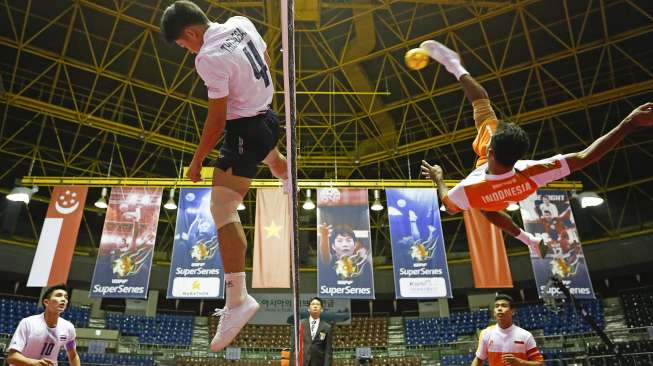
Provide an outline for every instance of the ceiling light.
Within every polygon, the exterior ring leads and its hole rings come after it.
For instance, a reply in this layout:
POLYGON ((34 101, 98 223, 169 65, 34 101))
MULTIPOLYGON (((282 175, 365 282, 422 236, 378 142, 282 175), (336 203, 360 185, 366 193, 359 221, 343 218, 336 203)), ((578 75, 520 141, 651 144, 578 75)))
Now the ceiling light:
POLYGON ((108 188, 104 187, 102 189, 100 198, 94 203, 94 206, 101 209, 105 209, 109 206, 108 205, 106 198, 107 193, 107 189, 108 188))
POLYGON ((164 208, 168 210, 175 210, 177 209, 177 205, 174 199, 175 193, 175 189, 173 188, 170 189, 169 197, 168 201, 164 204, 164 208))
POLYGON ((512 202, 506 207, 507 211, 511 211, 511 212, 519 210, 520 208, 519 204, 512 202))
POLYGON ((579 195, 580 199, 581 206, 582 208, 599 206, 600 205, 604 202, 604 199, 597 194, 597 193, 590 191, 586 192, 583 192, 579 195))
POLYGON ((371 210, 375 211, 379 211, 383 210, 384 206, 381 204, 380 199, 380 193, 378 189, 375 189, 374 192, 374 201, 372 205, 371 206, 371 210))
POLYGON ((23 202, 28 205, 32 195, 38 191, 38 187, 34 185, 31 189, 23 186, 16 186, 12 190, 6 197, 8 200, 18 202, 23 202))
POLYGON ((315 203, 312 201, 311 196, 311 191, 309 188, 306 192, 306 199, 302 206, 304 210, 312 210, 316 208, 315 203))

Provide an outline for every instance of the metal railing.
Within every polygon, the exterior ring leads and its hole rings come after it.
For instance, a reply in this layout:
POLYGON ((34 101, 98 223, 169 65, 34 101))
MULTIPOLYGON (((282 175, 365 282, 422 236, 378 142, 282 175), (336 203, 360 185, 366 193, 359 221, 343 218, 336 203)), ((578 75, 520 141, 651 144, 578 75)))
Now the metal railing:
MULTIPOLYGON (((630 365, 653 365, 653 353, 629 353, 620 360, 610 355, 604 355, 588 356, 589 351, 588 346, 600 344, 600 340, 592 334, 574 335, 542 336, 536 337, 538 346, 542 350, 551 349, 564 351, 573 347, 578 356, 554 359, 547 359, 547 365, 556 366, 565 366, 580 365, 585 366, 630 365)), ((440 357, 445 355, 473 353, 476 348, 476 341, 461 341, 437 345, 415 346, 395 345, 387 347, 375 348, 373 352, 376 356, 420 356, 425 359, 429 358, 437 364, 440 357)), ((154 356, 160 356, 165 355, 170 358, 177 356, 196 357, 203 358, 210 357, 223 358, 223 354, 209 354, 208 347, 201 347, 197 346, 181 349, 171 349, 167 347, 160 347, 144 346, 121 342, 119 348, 122 353, 128 352, 140 353, 146 349, 154 356)), ((608 331, 608 335, 618 343, 645 340, 651 340, 646 328, 621 328, 608 331)), ((273 360, 279 358, 281 348, 242 348, 242 357, 249 360, 264 359, 273 360)), ((343 348, 334 347, 334 358, 341 359, 350 358, 355 351, 352 347, 343 348)), ((0 334, 0 350, 8 344, 11 337, 9 334, 0 334)), ((0 352, 0 365, 3 360, 4 352, 0 352)))
MULTIPOLYGON (((82 366, 114 366, 111 364, 106 364, 90 363, 82 362, 82 366)), ((0 365, 7 366, 8 366, 8 363, 7 363, 5 358, 1 357, 0 358, 0 365)), ((57 366, 69 366, 69 365, 68 361, 59 361, 57 366)), ((130 365, 122 364, 120 365, 123 366, 139 366, 136 364, 130 365)), ((159 365, 158 362, 157 365, 159 365)))
POLYGON ((612 355, 603 355, 583 356, 571 358, 545 359, 545 365, 548 366, 640 366, 638 365, 644 366, 653 365, 653 352, 645 352, 641 353, 633 353, 620 355, 619 357, 612 355))
MULTIPOLYGON (((545 366, 642 366, 653 365, 653 352, 642 352, 640 353, 633 353, 621 355, 619 357, 612 355, 604 355, 582 356, 567 358, 545 359, 545 366)), ((235 364, 240 364, 255 360, 254 358, 240 360, 231 362, 235 364)), ((94 363, 86 363, 85 361, 84 366, 108 366, 108 364, 94 363)), ((4 357, 0 357, 0 365, 7 365, 6 361, 4 357)), ((68 366, 68 361, 61 361, 58 366, 68 366)), ((199 357, 203 359, 222 359, 222 357, 199 357)), ((440 364, 436 362, 435 365, 440 364)), ((273 359, 267 359, 271 361, 273 359)), ((161 364, 157 362, 157 365, 161 364)))

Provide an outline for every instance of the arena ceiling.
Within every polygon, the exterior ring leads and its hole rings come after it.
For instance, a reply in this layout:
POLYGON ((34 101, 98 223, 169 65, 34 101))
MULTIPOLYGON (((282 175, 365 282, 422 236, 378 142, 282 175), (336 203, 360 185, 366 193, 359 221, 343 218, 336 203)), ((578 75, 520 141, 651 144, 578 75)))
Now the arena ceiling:
MULTIPOLYGON (((608 130, 640 103, 653 100, 653 2, 629 0, 534 0, 512 1, 414 0, 296 0, 296 33, 299 178, 342 180, 353 179, 417 179, 421 159, 442 164, 449 179, 461 179, 474 165, 470 146, 474 133, 471 110, 454 78, 435 63, 420 72, 408 71, 403 64, 403 53, 427 39, 437 39, 460 52, 469 71, 487 88, 501 118, 522 124, 531 137, 531 159, 579 150, 608 130)), ((167 0, 104 0, 48 1, 2 0, 0 4, 0 135, 0 190, 6 194, 22 176, 147 177, 174 177, 188 163, 206 117, 206 90, 194 69, 193 56, 162 40, 157 25, 167 0)), ((642 130, 631 136, 599 163, 571 177, 608 199, 598 208, 575 211, 583 240, 590 243, 653 232, 653 131, 642 130)), ((273 62, 272 71, 277 90, 283 88, 279 0, 227 1, 196 1, 217 22, 237 14, 249 16, 267 41, 273 62)), ((0 238, 4 243, 35 246, 49 199, 49 187, 42 187, 20 217, 17 230, 0 238)), ((93 255, 98 243, 104 217, 92 204, 99 197, 99 188, 90 191, 77 250, 93 255)), ((450 258, 465 258, 467 249, 464 228, 459 216, 444 219, 444 229, 450 258)), ((171 250, 175 213, 163 210, 157 241, 160 260, 165 261, 171 250)), ((386 211, 371 214, 376 253, 389 256, 386 211)), ((301 215, 302 248, 311 252, 315 245, 314 212, 301 215)), ((250 203, 242 218, 251 238, 254 207, 250 203)), ((274 97, 273 107, 283 118, 283 94, 274 97)), ((509 251, 520 251, 523 247, 509 239, 509 251)), ((262 167, 259 178, 271 177, 262 167)))

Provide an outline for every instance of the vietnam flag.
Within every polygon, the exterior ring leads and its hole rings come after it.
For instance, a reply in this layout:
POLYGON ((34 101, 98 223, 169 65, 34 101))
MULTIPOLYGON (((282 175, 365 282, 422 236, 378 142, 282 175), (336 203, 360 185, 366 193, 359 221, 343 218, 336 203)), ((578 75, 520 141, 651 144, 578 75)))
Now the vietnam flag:
POLYGON ((70 267, 85 204, 88 187, 70 187, 58 186, 53 189, 52 196, 40 236, 27 284, 28 287, 44 287, 67 282, 70 267))
POLYGON ((255 226, 252 283, 252 288, 290 288, 291 251, 290 244, 290 215, 288 197, 281 188, 264 188, 257 191, 255 226))

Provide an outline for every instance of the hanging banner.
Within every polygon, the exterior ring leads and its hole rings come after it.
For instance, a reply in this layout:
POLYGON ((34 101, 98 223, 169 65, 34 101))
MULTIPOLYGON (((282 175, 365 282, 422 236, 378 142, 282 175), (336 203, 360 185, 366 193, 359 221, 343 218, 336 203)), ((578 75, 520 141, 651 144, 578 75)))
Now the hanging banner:
POLYGON ((146 187, 114 187, 111 192, 90 291, 90 297, 131 298, 146 298, 161 203, 162 189, 146 187))
POLYGON ((344 189, 328 188, 317 190, 317 213, 318 271, 317 275, 318 285, 318 296, 328 298, 374 299, 374 289, 369 217, 368 194, 366 189, 344 189))
POLYGON ((284 194, 282 188, 258 188, 257 192, 253 258, 252 281, 252 288, 290 288, 290 271, 291 265, 290 260, 291 256, 290 243, 290 213, 288 201, 288 195, 284 194))
POLYGON ((224 272, 215 225, 210 209, 211 197, 211 188, 181 188, 179 196, 179 202, 168 285, 167 298, 184 299, 211 299, 224 298, 224 272))
POLYGON ((576 226, 568 196, 565 191, 541 189, 520 203, 525 230, 539 237, 543 238, 548 247, 545 258, 539 258, 535 253, 531 252, 531 261, 540 298, 560 298, 565 296, 557 288, 546 286, 551 276, 559 277, 575 297, 581 299, 591 299, 595 298, 594 292, 576 226))
POLYGON ((58 186, 53 189, 51 199, 41 232, 27 283, 27 287, 45 287, 67 282, 70 267, 80 225, 84 210, 88 187, 70 186, 71 187, 58 186))
POLYGON ((386 192, 391 239, 394 277, 395 285, 395 295, 397 299, 423 299, 452 297, 452 295, 442 231, 437 193, 435 189, 407 189, 387 189, 386 192))

